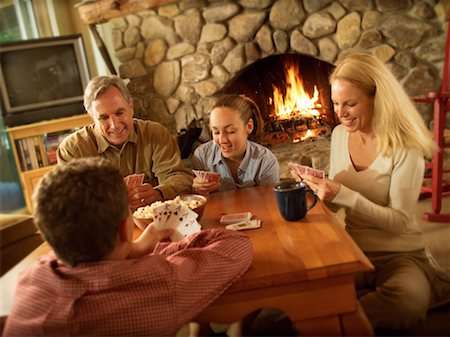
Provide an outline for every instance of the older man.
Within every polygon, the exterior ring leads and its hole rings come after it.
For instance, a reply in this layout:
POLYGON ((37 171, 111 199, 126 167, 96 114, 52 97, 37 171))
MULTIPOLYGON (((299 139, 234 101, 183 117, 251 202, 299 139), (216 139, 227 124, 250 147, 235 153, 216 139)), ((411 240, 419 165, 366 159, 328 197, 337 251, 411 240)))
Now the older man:
POLYGON ((128 189, 130 208, 134 209, 161 199, 170 199, 181 193, 191 191, 192 181, 192 173, 183 167, 177 143, 164 126, 155 122, 133 119, 134 111, 134 105, 133 100, 124 82, 118 76, 100 76, 91 80, 85 91, 84 98, 84 107, 93 119, 94 124, 83 128, 66 138, 59 147, 57 153, 58 163, 65 163, 75 158, 100 156, 113 162, 123 177, 137 173, 144 173, 144 184, 128 189))

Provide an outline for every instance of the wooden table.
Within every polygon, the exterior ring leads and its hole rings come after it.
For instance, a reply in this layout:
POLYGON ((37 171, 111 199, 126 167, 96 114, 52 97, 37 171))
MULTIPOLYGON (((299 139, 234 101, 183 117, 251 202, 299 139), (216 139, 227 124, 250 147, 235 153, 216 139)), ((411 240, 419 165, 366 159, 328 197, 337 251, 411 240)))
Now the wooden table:
MULTIPOLYGON (((372 269, 370 263, 325 205, 319 201, 301 221, 287 222, 280 216, 272 186, 262 186, 211 194, 200 222, 204 228, 221 227, 219 220, 222 214, 250 211, 255 218, 262 220, 262 228, 245 231, 252 239, 254 254, 253 262, 247 273, 200 315, 198 319, 222 323, 230 323, 239 320, 256 309, 267 307, 278 308, 284 311, 291 319, 302 335, 356 335, 363 336, 374 335, 369 322, 359 306, 356 297, 353 278, 355 273, 372 269)), ((2 296, 0 316, 6 316, 10 309, 18 275, 40 256, 50 250, 45 242, 1 278, 0 283, 2 296)))
POLYGON ((229 323, 239 320, 256 309, 267 307, 282 309, 294 323, 301 335, 317 335, 326 336, 355 335, 364 336, 373 335, 372 329, 356 298, 354 283, 354 273, 373 269, 372 265, 327 207, 320 201, 310 210, 303 220, 291 222, 285 221, 280 215, 272 186, 260 186, 233 191, 211 194, 200 222, 205 229, 220 226, 219 221, 221 214, 250 211, 256 219, 262 220, 262 228, 245 231, 252 239, 254 254, 253 262, 249 270, 238 281, 199 316, 199 320, 229 323))

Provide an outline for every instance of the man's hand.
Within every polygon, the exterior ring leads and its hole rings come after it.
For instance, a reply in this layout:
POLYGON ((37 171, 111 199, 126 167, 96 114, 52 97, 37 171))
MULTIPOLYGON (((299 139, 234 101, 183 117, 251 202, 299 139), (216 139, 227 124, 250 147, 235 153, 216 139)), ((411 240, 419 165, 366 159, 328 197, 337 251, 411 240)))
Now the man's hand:
POLYGON ((207 180, 202 179, 199 177, 195 177, 193 181, 193 189, 195 193, 197 193, 205 195, 211 192, 220 188, 220 180, 216 182, 210 182, 207 180))
POLYGON ((155 201, 162 200, 162 194, 157 190, 153 189, 152 184, 145 183, 145 184, 138 186, 128 188, 128 192, 129 206, 132 211, 134 211, 138 208, 144 206, 149 205, 155 201))
POLYGON ((142 233, 132 244, 130 252, 128 258, 137 258, 150 253, 155 249, 157 243, 163 240, 171 237, 174 233, 174 229, 170 228, 164 230, 158 231, 156 229, 153 222, 148 225, 142 233))

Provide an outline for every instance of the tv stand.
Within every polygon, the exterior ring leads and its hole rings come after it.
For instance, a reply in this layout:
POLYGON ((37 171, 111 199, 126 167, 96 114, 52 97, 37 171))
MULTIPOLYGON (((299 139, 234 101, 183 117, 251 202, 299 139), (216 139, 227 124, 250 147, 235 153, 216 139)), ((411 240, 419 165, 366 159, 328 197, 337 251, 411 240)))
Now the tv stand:
POLYGON ((34 190, 41 177, 53 168, 56 163, 56 151, 57 147, 64 137, 70 134, 76 129, 93 123, 91 118, 86 112, 85 114, 39 122, 31 124, 8 128, 6 130, 9 135, 12 149, 20 180, 22 185, 22 189, 28 212, 32 213, 32 201, 31 197, 34 190))

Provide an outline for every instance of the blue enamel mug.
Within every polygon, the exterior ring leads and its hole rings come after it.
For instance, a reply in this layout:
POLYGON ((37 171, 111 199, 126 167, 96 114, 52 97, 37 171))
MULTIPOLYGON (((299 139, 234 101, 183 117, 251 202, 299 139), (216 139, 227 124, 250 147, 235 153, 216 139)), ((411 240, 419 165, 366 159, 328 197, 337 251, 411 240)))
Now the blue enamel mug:
POLYGON ((292 181, 280 183, 273 188, 276 193, 277 201, 279 210, 283 218, 288 221, 294 221, 303 219, 306 215, 308 210, 310 210, 317 202, 317 197, 312 190, 306 188, 307 184, 304 182, 299 182, 292 181), (309 206, 307 203, 307 192, 313 197, 313 201, 309 206))

